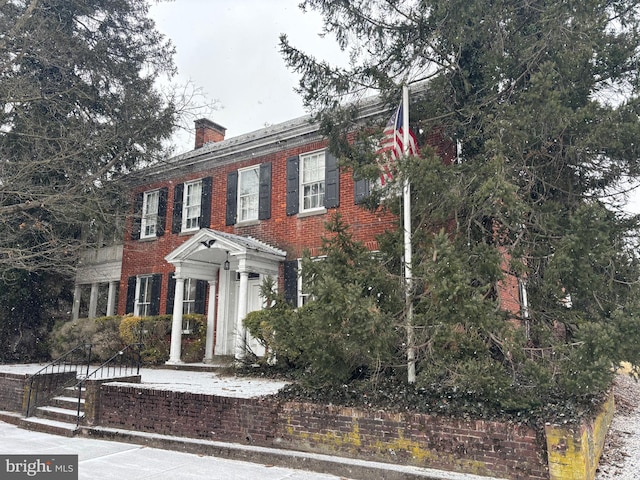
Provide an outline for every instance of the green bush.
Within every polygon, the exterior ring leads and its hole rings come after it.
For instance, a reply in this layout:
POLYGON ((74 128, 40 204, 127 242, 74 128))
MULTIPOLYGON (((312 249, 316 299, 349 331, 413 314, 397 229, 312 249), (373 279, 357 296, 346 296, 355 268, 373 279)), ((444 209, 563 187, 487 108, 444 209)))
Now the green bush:
POLYGON ((300 348, 298 340, 299 332, 295 329, 296 313, 293 309, 285 300, 282 294, 275 292, 275 282, 271 277, 267 277, 262 284, 260 291, 261 297, 265 300, 266 308, 248 313, 242 322, 250 334, 265 348, 266 354, 262 359, 257 359, 258 362, 269 364, 277 363, 287 367, 295 367, 300 355, 300 348))
MULTIPOLYGON (((170 314, 151 317, 140 317, 130 316, 124 317, 120 325, 120 335, 126 344, 142 343, 141 355, 143 363, 156 365, 164 363, 169 359, 172 318, 170 314)), ((206 335, 206 316, 199 314, 185 314, 182 319, 189 322, 191 326, 191 333, 182 335, 182 361, 189 363, 203 361, 206 335)))
POLYGON ((92 344, 92 359, 96 361, 105 361, 125 345, 119 333, 121 317, 117 316, 109 316, 90 319, 86 318, 70 321, 57 323, 50 336, 50 349, 52 358, 58 358, 82 343, 92 344))

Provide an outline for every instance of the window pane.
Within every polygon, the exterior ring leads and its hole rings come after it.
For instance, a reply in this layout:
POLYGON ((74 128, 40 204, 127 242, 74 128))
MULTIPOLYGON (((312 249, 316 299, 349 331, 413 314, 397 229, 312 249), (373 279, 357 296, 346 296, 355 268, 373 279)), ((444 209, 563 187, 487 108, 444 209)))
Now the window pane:
POLYGON ((200 180, 198 182, 186 184, 184 196, 184 207, 183 216, 184 220, 183 229, 187 230, 191 229, 195 229, 199 227, 199 219, 201 212, 201 200, 202 184, 200 180))
POLYGON ((151 277, 140 277, 139 280, 138 310, 138 316, 148 316, 150 308, 151 298, 151 277))
POLYGON ((238 201, 239 221, 254 220, 258 218, 259 190, 259 168, 257 167, 249 170, 243 170, 239 171, 238 201))
MULTIPOLYGON (((183 314, 187 314, 195 312, 196 286, 197 282, 193 279, 189 278, 185 279, 184 286, 183 309, 183 314)), ((189 326, 185 327, 183 326, 185 330, 190 330, 189 326)))
POLYGON ((146 192, 144 198, 143 206, 142 229, 142 237, 151 237, 156 235, 157 218, 159 198, 159 191, 154 191, 152 192, 146 192))
POLYGON ((324 204, 325 168, 325 152, 319 152, 313 154, 301 157, 301 176, 302 210, 321 208, 324 204))

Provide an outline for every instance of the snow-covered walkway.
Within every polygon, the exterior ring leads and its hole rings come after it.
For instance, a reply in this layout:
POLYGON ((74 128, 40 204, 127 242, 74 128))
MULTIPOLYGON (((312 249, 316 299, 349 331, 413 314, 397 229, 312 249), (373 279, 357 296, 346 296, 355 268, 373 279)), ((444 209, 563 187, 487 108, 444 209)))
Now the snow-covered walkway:
MULTIPOLYGON (((140 368, 142 386, 158 390, 166 390, 242 398, 250 398, 273 394, 285 386, 286 382, 268 379, 260 379, 249 377, 239 377, 222 375, 214 372, 205 371, 178 370, 166 368, 140 368)), ((0 366, 0 372, 32 375, 44 366, 39 364, 23 364, 17 365, 8 364, 0 366)))

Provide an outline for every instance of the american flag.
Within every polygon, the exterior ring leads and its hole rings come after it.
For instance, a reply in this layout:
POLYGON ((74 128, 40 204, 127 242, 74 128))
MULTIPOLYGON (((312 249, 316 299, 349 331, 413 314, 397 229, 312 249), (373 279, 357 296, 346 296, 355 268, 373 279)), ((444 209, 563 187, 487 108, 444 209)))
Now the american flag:
MULTIPOLYGON (((404 139, 402 126, 403 118, 403 108, 401 103, 392 115, 386 125, 377 151, 379 164, 381 169, 380 181, 382 186, 393 179, 393 167, 395 163, 404 153, 403 143, 404 139)), ((419 150, 416 138, 413 132, 409 128, 409 142, 407 151, 407 155, 419 155, 419 150)))

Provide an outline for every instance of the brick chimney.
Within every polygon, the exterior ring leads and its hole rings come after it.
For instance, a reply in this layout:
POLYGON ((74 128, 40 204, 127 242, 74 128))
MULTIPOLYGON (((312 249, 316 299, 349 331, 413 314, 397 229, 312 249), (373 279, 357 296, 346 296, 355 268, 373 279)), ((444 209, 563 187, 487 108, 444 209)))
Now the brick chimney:
POLYGON ((195 120, 195 149, 200 148, 206 144, 212 142, 221 142, 225 137, 226 128, 219 125, 205 118, 195 120))

